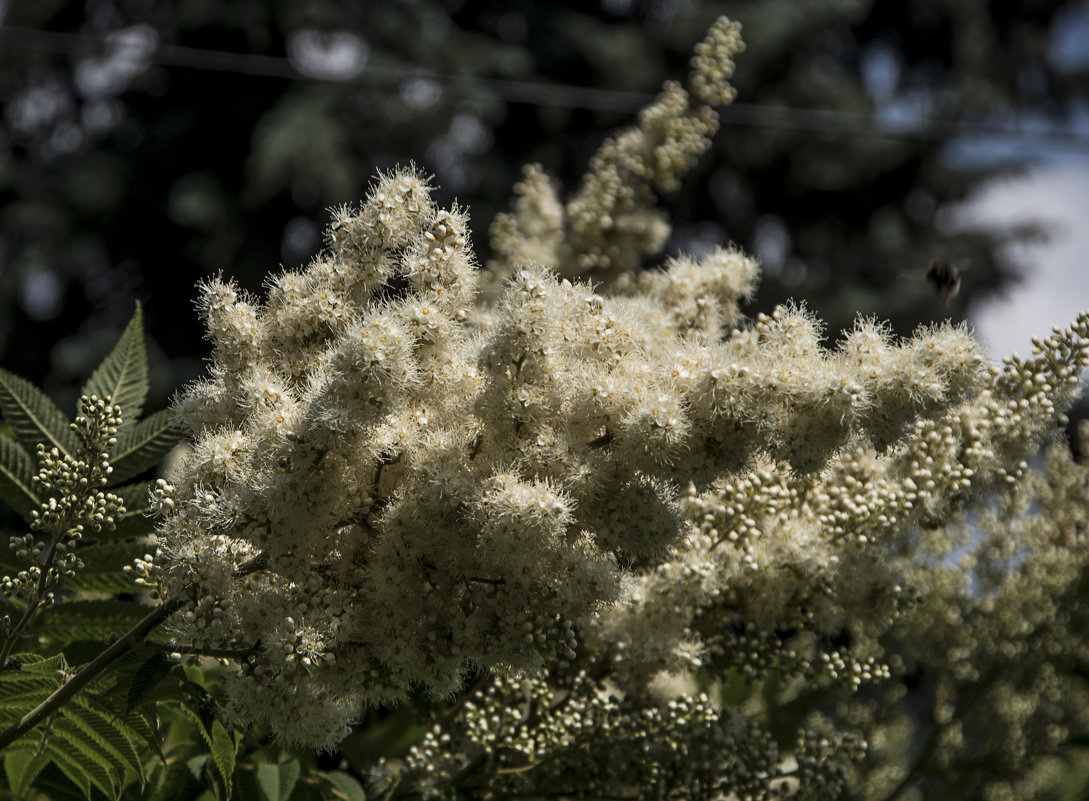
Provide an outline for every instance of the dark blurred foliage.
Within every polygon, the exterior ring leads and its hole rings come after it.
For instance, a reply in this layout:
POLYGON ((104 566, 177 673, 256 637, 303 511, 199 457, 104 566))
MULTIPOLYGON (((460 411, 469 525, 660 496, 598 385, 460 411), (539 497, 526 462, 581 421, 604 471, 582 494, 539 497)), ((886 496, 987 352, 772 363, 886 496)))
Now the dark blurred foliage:
POLYGON ((1007 285, 1020 268, 1010 263, 1004 243, 1034 230, 960 230, 947 225, 949 207, 1015 164, 969 169, 944 158, 950 129, 891 136, 870 124, 871 115, 902 113, 955 123, 1000 120, 1024 110, 1061 117, 1086 88, 1085 75, 1060 74, 1048 60, 1049 31, 1069 3, 1020 0, 991 3, 939 0, 899 3, 835 0, 525 2, 286 2, 187 0, 41 0, 9 4, 0 34, 0 362, 57 394, 69 397, 130 316, 134 299, 145 300, 159 401, 199 370, 205 349, 191 304, 196 280, 221 270, 254 292, 277 265, 296 266, 318 249, 327 206, 360 199, 374 170, 413 160, 436 177, 444 204, 454 197, 471 208, 481 262, 487 261, 487 224, 506 204, 523 162, 539 161, 570 190, 605 134, 626 123, 666 78, 684 78, 692 46, 720 13, 741 21, 748 46, 737 72, 740 106, 726 109, 716 147, 676 195, 663 198, 677 226, 670 248, 694 251, 729 238, 762 256, 766 269, 758 309, 798 295, 827 320, 833 334, 859 313, 890 319, 905 334, 921 321, 954 316, 1007 285), (964 265, 961 293, 947 306, 925 282, 926 264, 935 256, 964 265), (833 116, 782 114, 782 107, 837 112, 833 116), (571 93, 571 85, 601 92, 571 93))

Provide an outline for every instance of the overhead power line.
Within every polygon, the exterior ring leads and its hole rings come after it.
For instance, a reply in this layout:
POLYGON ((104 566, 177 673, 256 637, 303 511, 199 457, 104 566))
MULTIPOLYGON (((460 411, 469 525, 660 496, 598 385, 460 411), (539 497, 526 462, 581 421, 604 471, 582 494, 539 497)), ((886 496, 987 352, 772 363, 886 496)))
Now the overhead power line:
MULTIPOLYGON (((297 81, 339 82, 365 89, 395 87, 412 80, 431 81, 455 95, 500 98, 503 102, 625 113, 636 113, 654 98, 653 94, 592 88, 564 84, 449 74, 421 68, 368 65, 356 76, 346 80, 317 77, 300 72, 287 57, 193 48, 170 44, 156 44, 146 55, 147 60, 164 66, 297 81)), ((919 115, 885 120, 878 114, 736 102, 719 109, 720 118, 727 124, 799 130, 816 133, 875 136, 942 141, 972 137, 995 137, 1077 147, 1089 149, 1089 132, 1069 128, 1027 127, 1017 123, 995 123, 949 120, 919 115)), ((79 34, 0 26, 0 45, 58 53, 72 57, 88 57, 109 52, 109 44, 101 39, 79 34)))

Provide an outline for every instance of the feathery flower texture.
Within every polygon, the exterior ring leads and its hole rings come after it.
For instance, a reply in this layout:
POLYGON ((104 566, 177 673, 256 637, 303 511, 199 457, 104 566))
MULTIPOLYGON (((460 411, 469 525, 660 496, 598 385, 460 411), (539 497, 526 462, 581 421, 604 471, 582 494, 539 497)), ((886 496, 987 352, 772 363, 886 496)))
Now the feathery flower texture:
MULTIPOLYGON (((203 284, 200 308, 214 352, 210 376, 181 393, 175 408, 191 434, 192 453, 158 491, 160 553, 144 570, 168 595, 188 600, 172 629, 177 644, 235 652, 226 686, 233 718, 266 723, 290 742, 328 749, 344 737, 367 704, 393 702, 414 690, 449 697, 483 668, 498 677, 443 730, 430 733, 401 769, 441 792, 442 777, 462 770, 464 747, 502 748, 511 765, 537 764, 544 754, 577 753, 592 729, 610 731, 594 747, 623 749, 659 737, 685 744, 679 755, 623 767, 647 783, 771 793, 780 773, 835 790, 865 745, 811 722, 788 759, 754 721, 695 692, 670 689, 686 675, 761 677, 768 669, 850 689, 888 675, 878 639, 918 598, 898 560, 917 530, 969 498, 1018 480, 1039 443, 1058 429, 1089 350, 1089 314, 1037 344, 1034 356, 993 371, 969 331, 945 323, 898 342, 881 324, 862 319, 834 348, 822 343, 820 323, 800 304, 748 321, 739 309, 757 286, 758 264, 734 247, 672 259, 661 272, 638 272, 640 258, 661 248, 669 231, 652 193, 675 188, 716 129, 712 104, 727 102, 740 27, 721 19, 697 50, 689 90, 670 83, 634 127, 604 145, 569 203, 539 167, 527 170, 512 211, 493 225, 496 261, 479 271, 468 239, 466 210, 436 208, 428 181, 411 167, 379 176, 362 205, 336 210, 321 256, 272 279, 265 300, 252 299, 221 278, 203 284), (534 697, 553 717, 535 722, 492 714, 534 697)), ((607 785, 619 759, 602 758, 577 769, 607 785)))

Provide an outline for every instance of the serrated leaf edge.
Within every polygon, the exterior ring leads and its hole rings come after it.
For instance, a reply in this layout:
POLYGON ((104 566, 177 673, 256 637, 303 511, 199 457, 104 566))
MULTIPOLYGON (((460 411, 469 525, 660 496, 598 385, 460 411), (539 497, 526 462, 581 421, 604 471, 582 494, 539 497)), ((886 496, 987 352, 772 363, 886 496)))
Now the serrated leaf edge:
POLYGON ((82 395, 112 396, 112 402, 121 407, 122 418, 127 422, 134 422, 139 418, 148 391, 147 360, 141 305, 138 301, 133 315, 114 347, 95 369, 81 391, 82 395))
POLYGON ((15 441, 6 437, 0 437, 0 494, 26 522, 30 520, 30 511, 37 508, 41 502, 34 490, 32 479, 35 473, 35 463, 32 457, 15 441))
POLYGON ((78 450, 78 443, 63 414, 47 395, 29 381, 0 367, 0 409, 19 442, 29 453, 33 453, 39 443, 56 448, 66 455, 73 456, 78 450))
POLYGON ((225 786, 225 797, 229 799, 232 794, 232 788, 237 746, 237 740, 231 735, 217 718, 212 724, 210 752, 223 781, 225 786))

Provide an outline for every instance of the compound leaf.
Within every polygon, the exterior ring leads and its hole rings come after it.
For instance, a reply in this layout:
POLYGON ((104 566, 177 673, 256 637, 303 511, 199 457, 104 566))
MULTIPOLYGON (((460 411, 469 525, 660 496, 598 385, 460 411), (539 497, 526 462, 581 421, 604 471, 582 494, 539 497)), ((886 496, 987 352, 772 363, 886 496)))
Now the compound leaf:
POLYGON ((123 420, 130 424, 139 418, 148 390, 148 372, 147 357, 143 331, 142 310, 138 301, 134 314, 114 348, 94 371, 82 390, 83 395, 97 395, 100 399, 110 395, 114 404, 120 406, 123 420))
POLYGON ((56 448, 62 453, 72 456, 78 452, 78 443, 75 435, 69 427, 68 421, 54 403, 39 389, 30 382, 0 367, 0 411, 21 445, 30 453, 35 453, 38 443, 45 444, 47 448, 56 448))

